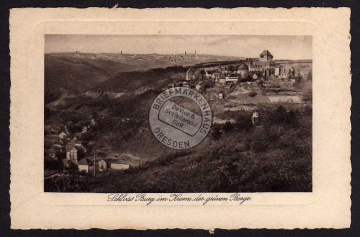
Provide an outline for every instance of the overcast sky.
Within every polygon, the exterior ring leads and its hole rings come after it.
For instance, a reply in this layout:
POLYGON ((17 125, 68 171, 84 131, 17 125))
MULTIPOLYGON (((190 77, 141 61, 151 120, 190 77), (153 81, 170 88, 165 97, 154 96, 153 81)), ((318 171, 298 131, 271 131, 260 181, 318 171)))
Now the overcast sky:
POLYGON ((198 54, 203 54, 244 57, 258 57, 261 52, 266 49, 272 53, 275 59, 312 59, 312 36, 306 36, 239 36, 167 36, 149 35, 145 36, 112 35, 45 35, 45 53, 64 52, 72 52, 79 51, 85 53, 120 53, 122 50, 124 54, 149 54, 153 53, 162 54, 180 54, 185 52, 192 53, 196 50, 198 54))

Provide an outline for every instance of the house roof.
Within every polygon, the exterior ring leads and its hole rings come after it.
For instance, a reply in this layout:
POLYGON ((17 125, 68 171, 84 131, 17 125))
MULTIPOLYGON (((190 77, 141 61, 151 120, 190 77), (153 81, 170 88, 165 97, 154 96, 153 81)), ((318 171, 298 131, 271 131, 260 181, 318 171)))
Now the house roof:
POLYGON ((82 160, 78 161, 78 165, 88 165, 88 161, 84 158, 85 159, 80 159, 82 160))
POLYGON ((66 147, 66 151, 69 151, 73 149, 74 147, 74 145, 72 144, 67 144, 66 147))
POLYGON ((265 55, 273 57, 273 56, 268 50, 264 50, 260 55, 261 56, 265 55))
POLYGON ((243 63, 239 66, 238 70, 239 69, 248 69, 248 66, 243 63))

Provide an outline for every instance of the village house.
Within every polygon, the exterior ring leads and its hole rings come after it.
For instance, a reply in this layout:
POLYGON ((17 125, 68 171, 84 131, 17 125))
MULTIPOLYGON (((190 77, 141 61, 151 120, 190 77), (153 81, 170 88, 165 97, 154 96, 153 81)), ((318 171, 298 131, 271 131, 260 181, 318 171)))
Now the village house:
POLYGON ((94 172, 94 168, 95 168, 95 172, 103 172, 107 170, 109 165, 104 159, 96 160, 94 164, 94 162, 91 156, 90 158, 86 159, 88 166, 88 172, 94 172))
POLYGON ((238 82, 239 78, 239 74, 231 74, 225 77, 225 82, 234 82, 234 83, 238 82))
POLYGON ((226 82, 226 77, 224 76, 222 77, 220 77, 218 81, 220 84, 225 84, 226 82))
POLYGON ((273 67, 268 67, 270 68, 265 68, 264 71, 264 76, 269 77, 272 75, 275 75, 275 68, 273 67))
POLYGON ((77 163, 78 165, 78 169, 81 173, 83 171, 87 173, 89 172, 89 164, 88 162, 85 158, 81 160, 77 163))
POLYGON ((235 124, 236 122, 236 120, 234 119, 226 119, 214 118, 213 120, 213 124, 227 124, 225 123, 235 124))
POLYGON ((114 170, 126 170, 130 168, 130 165, 124 163, 124 162, 117 160, 112 160, 108 162, 108 168, 110 168, 114 170))
POLYGON ((209 70, 203 70, 205 71, 205 75, 206 79, 210 79, 212 75, 211 72, 207 71, 209 70))
POLYGON ((196 84, 195 89, 198 91, 200 91, 202 84, 203 86, 203 81, 200 81, 196 84))
POLYGON ((222 91, 221 90, 218 94, 218 99, 225 99, 225 93, 222 91))
POLYGON ((101 172, 104 171, 108 170, 107 169, 107 165, 108 166, 106 161, 102 159, 98 161, 97 162, 97 170, 101 172))
POLYGON ((226 78, 220 78, 218 82, 220 83, 218 84, 225 84, 226 82, 226 78))
POLYGON ((211 77, 211 78, 217 80, 215 79, 219 79, 221 74, 218 72, 214 72, 211 77))
POLYGON ((59 135, 60 140, 61 139, 63 139, 67 138, 67 134, 65 132, 61 132, 59 135))
POLYGON ((76 149, 74 144, 67 144, 66 147, 66 158, 67 160, 71 160, 75 162, 76 164, 77 160, 77 151, 78 153, 77 149, 76 149))
POLYGON ((245 78, 248 74, 249 73, 248 66, 243 63, 238 67, 237 74, 241 76, 241 78, 245 78))
POLYGON ((252 115, 252 122, 254 125, 258 124, 259 120, 259 114, 256 110, 252 115))

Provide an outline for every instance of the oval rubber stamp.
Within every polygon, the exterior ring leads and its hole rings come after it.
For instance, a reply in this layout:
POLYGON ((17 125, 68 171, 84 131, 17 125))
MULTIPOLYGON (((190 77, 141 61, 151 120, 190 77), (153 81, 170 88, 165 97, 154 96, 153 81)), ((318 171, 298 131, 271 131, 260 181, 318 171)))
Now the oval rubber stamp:
POLYGON ((164 145, 174 149, 189 149, 199 144, 206 137, 210 130, 212 122, 212 112, 209 104, 203 95, 192 89, 180 87, 175 87, 167 90, 158 95, 152 104, 149 115, 149 121, 151 129, 155 137, 164 145), (182 97, 189 98, 200 109, 196 110, 202 112, 199 114, 191 108, 186 108, 186 105, 181 105, 173 101, 177 97, 182 97))

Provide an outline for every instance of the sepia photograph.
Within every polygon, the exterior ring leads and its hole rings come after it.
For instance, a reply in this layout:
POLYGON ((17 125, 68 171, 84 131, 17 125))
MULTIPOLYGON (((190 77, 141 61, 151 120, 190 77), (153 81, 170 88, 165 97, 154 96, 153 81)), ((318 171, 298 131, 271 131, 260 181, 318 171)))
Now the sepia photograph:
POLYGON ((73 229, 82 230, 96 228, 107 230, 126 229, 142 230, 151 229, 199 229, 203 230, 224 229, 287 229, 348 228, 351 224, 351 125, 350 121, 351 93, 350 8, 280 8, 276 9, 254 8, 222 9, 93 9, 57 9, 16 9, 11 11, 10 26, 11 85, 10 90, 10 176, 11 229, 73 229))
POLYGON ((165 193, 248 192, 313 192, 312 163, 312 35, 306 35, 136 35, 99 35, 45 34, 44 74, 44 192, 127 193, 165 193))

